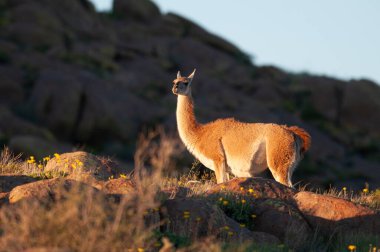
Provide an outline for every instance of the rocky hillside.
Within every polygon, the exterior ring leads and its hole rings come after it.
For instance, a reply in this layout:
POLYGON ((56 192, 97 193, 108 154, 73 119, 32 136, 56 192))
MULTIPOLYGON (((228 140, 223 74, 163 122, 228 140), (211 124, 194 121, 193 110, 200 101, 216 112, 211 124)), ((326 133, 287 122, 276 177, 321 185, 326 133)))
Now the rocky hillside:
POLYGON ((367 80, 354 80, 347 82, 328 77, 305 74, 291 74, 272 66, 260 67, 253 65, 246 54, 227 41, 208 32, 192 22, 174 14, 163 14, 150 0, 115 0, 113 10, 109 13, 97 13, 87 0, 67 0, 61 1, 39 0, 0 0, 0 144, 9 146, 15 151, 42 157, 47 153, 62 152, 77 148, 83 148, 93 152, 117 157, 121 160, 132 160, 137 135, 143 128, 161 124, 175 132, 175 115, 176 99, 171 92, 171 82, 178 69, 187 74, 195 67, 198 72, 193 84, 197 117, 203 122, 222 117, 234 117, 241 120, 255 122, 271 122, 302 126, 310 132, 313 138, 313 147, 295 173, 295 180, 310 184, 362 187, 366 181, 370 187, 380 187, 380 112, 380 86, 367 80))

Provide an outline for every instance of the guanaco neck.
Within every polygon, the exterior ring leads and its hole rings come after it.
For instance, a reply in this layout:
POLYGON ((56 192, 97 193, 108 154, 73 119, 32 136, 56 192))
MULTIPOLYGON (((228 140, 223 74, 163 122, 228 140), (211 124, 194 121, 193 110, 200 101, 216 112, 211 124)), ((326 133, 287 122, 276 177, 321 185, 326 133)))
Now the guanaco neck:
POLYGON ((187 96, 183 95, 178 95, 176 115, 177 119, 177 123, 179 134, 181 139, 190 151, 191 149, 195 148, 195 144, 197 143, 197 137, 199 130, 201 126, 197 121, 195 117, 194 110, 193 100, 191 94, 187 96))

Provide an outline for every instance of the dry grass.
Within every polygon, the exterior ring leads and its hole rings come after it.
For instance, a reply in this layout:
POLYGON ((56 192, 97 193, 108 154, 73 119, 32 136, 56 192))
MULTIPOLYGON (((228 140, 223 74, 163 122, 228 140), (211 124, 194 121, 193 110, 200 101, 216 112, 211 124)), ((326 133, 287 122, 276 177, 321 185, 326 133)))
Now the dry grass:
POLYGON ((0 174, 21 174, 25 173, 25 168, 23 163, 21 160, 21 154, 15 155, 8 149, 10 148, 5 147, 2 151, 0 155, 0 174))
POLYGON ((138 195, 128 198, 124 198, 118 203, 113 202, 102 195, 93 191, 73 190, 67 193, 65 198, 49 205, 41 204, 37 201, 23 201, 18 204, 3 207, 0 212, 2 234, 0 240, 0 247, 10 251, 21 251, 28 248, 39 247, 51 247, 68 248, 75 251, 125 251, 126 249, 153 248, 156 241, 153 236, 153 231, 159 224, 152 221, 151 208, 157 205, 150 195, 138 195))
MULTIPOLYGON (((155 166, 153 170, 148 172, 142 161, 136 161, 136 167, 138 171, 134 175, 137 187, 137 193, 123 197, 118 202, 108 198, 100 192, 96 193, 92 190, 84 190, 76 187, 68 192, 62 189, 61 194, 67 195, 53 204, 41 204, 37 201, 25 201, 12 205, 6 205, 0 209, 0 228, 1 232, 0 241, 0 248, 7 248, 3 251, 19 251, 35 247, 49 247, 68 248, 74 251, 129 251, 140 251, 153 249, 160 244, 154 232, 160 224, 157 217, 158 213, 154 211, 159 205, 157 198, 157 193, 160 188, 162 169, 166 162, 155 166)), ((143 160, 151 154, 161 155, 162 145, 151 145, 149 136, 140 138, 139 146, 136 152, 136 159, 143 160)), ((2 160, 3 167, 14 167, 14 164, 19 165, 19 157, 11 158, 7 153, 2 160)))

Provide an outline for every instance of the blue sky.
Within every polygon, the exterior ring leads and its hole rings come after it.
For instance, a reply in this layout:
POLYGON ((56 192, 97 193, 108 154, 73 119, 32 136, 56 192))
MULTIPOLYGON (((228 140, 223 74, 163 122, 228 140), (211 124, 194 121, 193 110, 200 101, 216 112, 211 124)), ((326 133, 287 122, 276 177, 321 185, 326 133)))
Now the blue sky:
MULTIPOLYGON (((256 64, 261 65, 274 65, 293 72, 299 72, 306 71, 314 74, 327 75, 344 79, 357 78, 367 78, 380 84, 380 0, 321 0, 317 1, 309 0, 225 0, 213 1, 195 0, 189 1, 181 0, 153 0, 163 12, 175 12, 196 22, 211 32, 221 36, 235 44, 247 53, 253 56, 256 64)), ((110 8, 113 0, 92 0, 98 9, 105 10, 110 8)))

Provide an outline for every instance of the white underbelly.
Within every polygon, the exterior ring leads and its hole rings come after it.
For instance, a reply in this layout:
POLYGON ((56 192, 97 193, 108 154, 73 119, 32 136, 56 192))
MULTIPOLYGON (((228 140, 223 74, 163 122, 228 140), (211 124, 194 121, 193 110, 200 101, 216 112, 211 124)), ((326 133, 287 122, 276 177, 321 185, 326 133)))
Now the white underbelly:
POLYGON ((261 141, 253 144, 250 150, 250 153, 243 153, 238 156, 233 156, 227 157, 227 163, 231 170, 234 175, 238 177, 250 177, 263 171, 267 168, 266 151, 266 145, 265 141, 261 141))
POLYGON ((266 145, 265 141, 263 141, 256 145, 255 146, 254 151, 252 156, 251 159, 251 173, 254 174, 260 173, 265 170, 268 166, 267 164, 266 145))

